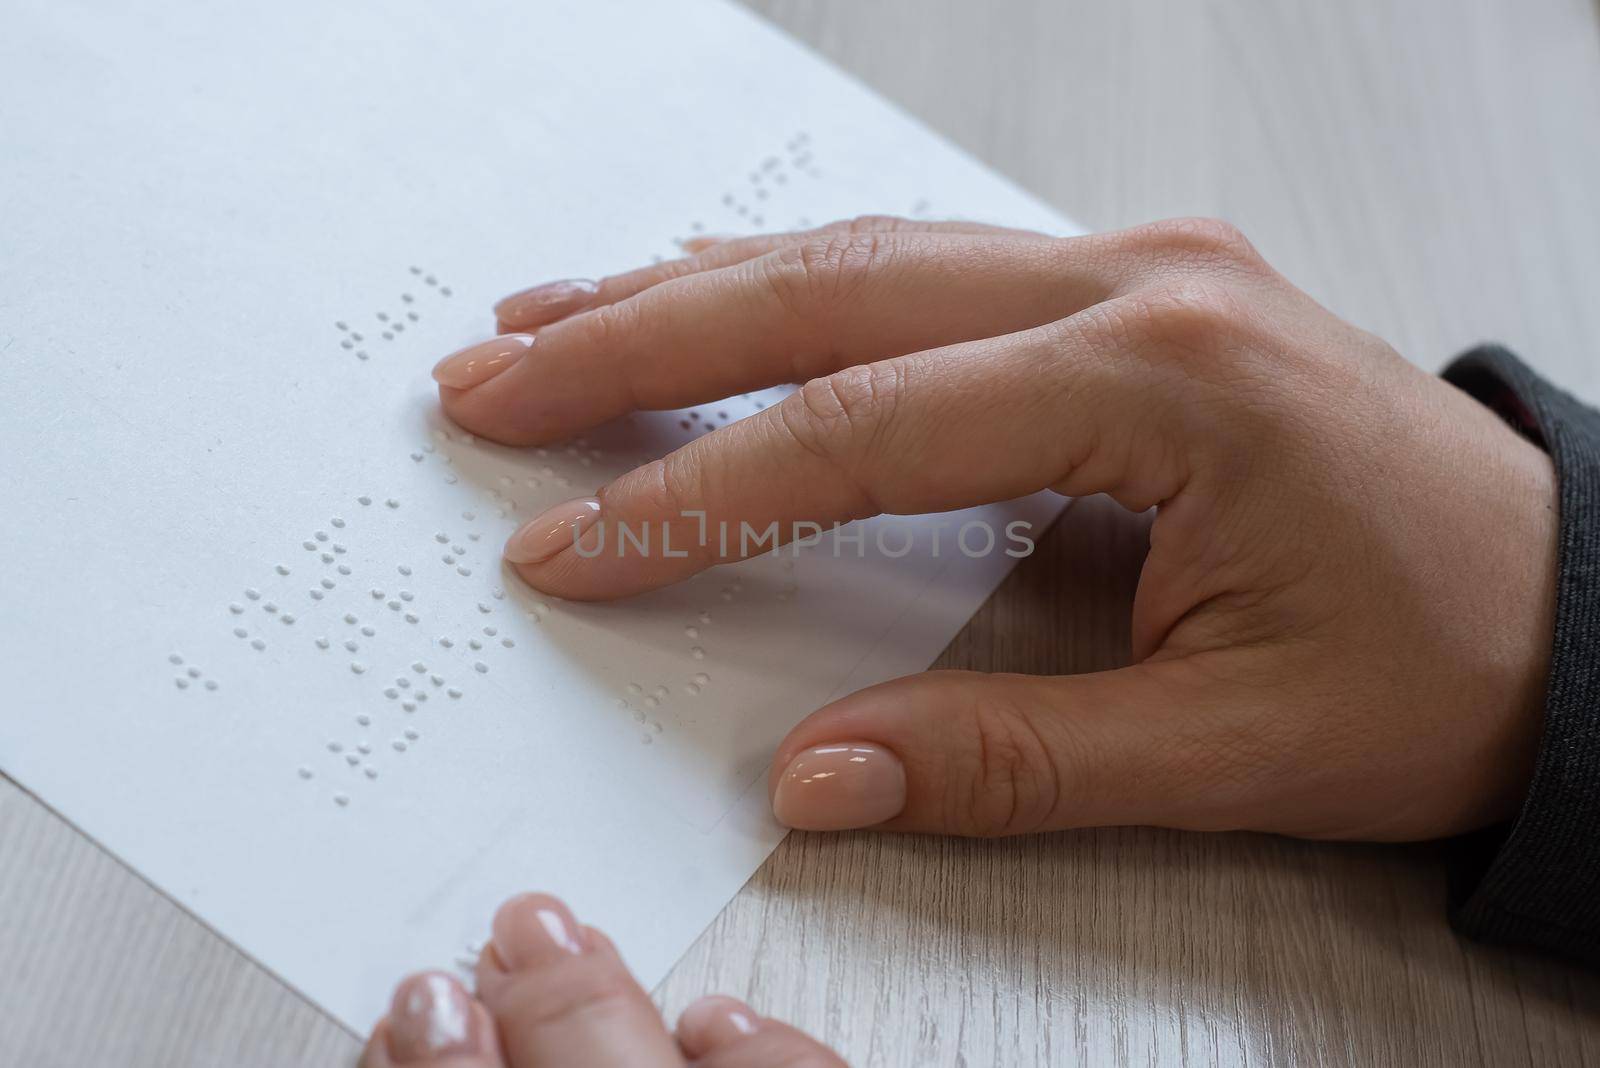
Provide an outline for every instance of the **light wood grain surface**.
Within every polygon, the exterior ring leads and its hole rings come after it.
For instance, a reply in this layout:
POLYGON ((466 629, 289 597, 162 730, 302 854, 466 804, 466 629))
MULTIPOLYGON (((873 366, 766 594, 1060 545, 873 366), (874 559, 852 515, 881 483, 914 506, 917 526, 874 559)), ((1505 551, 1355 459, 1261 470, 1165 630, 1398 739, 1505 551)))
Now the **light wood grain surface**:
MULTIPOLYGON (((1593 0, 1063 3, 1050 0, 748 0, 752 5, 1020 183, 1097 229, 1179 214, 1220 214, 1241 225, 1271 260, 1324 303, 1430 368, 1479 338, 1501 339, 1589 400, 1600 399, 1600 27, 1593 0)), ((1464 944, 1446 929, 1438 848, 1313 844, 1246 835, 1202 836, 1123 828, 990 843, 865 835, 792 835, 690 951, 657 993, 671 1013, 708 990, 729 991, 830 1041, 856 1066, 1117 1063, 1600 1065, 1600 979, 1542 958, 1464 944)), ((349 1063, 358 1042, 6 780, 0 780, 0 1066, 275 1066, 349 1063)), ((947 666, 1057 672, 1104 668, 1126 657, 1129 600, 1143 547, 1143 521, 1092 499, 1077 503, 941 659, 947 666)))

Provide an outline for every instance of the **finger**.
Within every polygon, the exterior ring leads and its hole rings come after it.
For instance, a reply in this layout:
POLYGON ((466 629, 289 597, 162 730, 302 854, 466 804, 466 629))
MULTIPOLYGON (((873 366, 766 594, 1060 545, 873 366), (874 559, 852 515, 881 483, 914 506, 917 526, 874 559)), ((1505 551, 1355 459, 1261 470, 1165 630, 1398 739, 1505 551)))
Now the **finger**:
POLYGON ((738 263, 665 281, 628 298, 529 333, 497 338, 448 357, 434 369, 446 413, 470 432, 507 444, 530 444, 560 439, 633 411, 675 408, 821 375, 842 367, 960 341, 1009 333, 1060 318, 1109 296, 1121 276, 1089 247, 1066 241, 1003 241, 971 235, 905 233, 827 236, 738 263))
POLYGON ((891 216, 865 216, 806 230, 743 236, 724 235, 689 238, 680 245, 689 255, 598 280, 569 279, 541 284, 504 297, 494 308, 499 333, 530 331, 581 311, 618 302, 662 282, 682 276, 733 265, 783 247, 797 245, 811 239, 838 233, 915 233, 982 234, 1044 241, 1045 234, 970 222, 910 220, 891 216))
POLYGON ((478 996, 494 1017, 510 1068, 580 1065, 650 1068, 681 1065, 682 1060, 653 1003, 628 971, 608 939, 598 931, 579 925, 564 904, 549 895, 527 894, 505 903, 494 918, 491 942, 480 959, 477 971, 478 996))
POLYGON ((494 1025, 485 1007, 472 998, 455 978, 440 972, 425 972, 408 978, 396 988, 390 1012, 374 1030, 361 1059, 361 1068, 506 1068, 499 1054, 494 1025))
MULTIPOLYGON (((1092 318, 848 369, 814 381, 759 414, 708 434, 603 486, 597 497, 559 505, 525 524, 507 543, 506 559, 534 587, 568 599, 602 599, 628 595, 680 580, 718 562, 754 555, 797 537, 871 515, 939 512, 1018 497, 1047 487, 1073 496, 1105 491, 1136 512, 1173 498, 1239 431, 1210 397, 1227 385, 1208 386, 1146 338, 1151 300, 1143 298, 1129 305, 1101 304, 1092 318)), ((985 528, 963 550, 973 553, 1004 551, 1003 533, 985 528)))
POLYGON ((723 996, 709 996, 692 1003, 680 1017, 677 1034, 680 1047, 698 1068, 767 1068, 778 1064, 789 1068, 846 1068, 845 1063, 833 1052, 803 1033, 785 1024, 760 1017, 748 1006, 734 998, 723 996))
POLYGON ((1251 777, 1239 758, 1251 748, 1239 738, 1240 707, 1188 660, 1168 660, 1102 673, 1052 678, 937 671, 903 678, 857 692, 816 712, 796 727, 778 748, 768 780, 774 813, 787 826, 810 830, 861 828, 987 836, 1095 826, 1153 825, 1212 830, 1239 826, 1251 777))

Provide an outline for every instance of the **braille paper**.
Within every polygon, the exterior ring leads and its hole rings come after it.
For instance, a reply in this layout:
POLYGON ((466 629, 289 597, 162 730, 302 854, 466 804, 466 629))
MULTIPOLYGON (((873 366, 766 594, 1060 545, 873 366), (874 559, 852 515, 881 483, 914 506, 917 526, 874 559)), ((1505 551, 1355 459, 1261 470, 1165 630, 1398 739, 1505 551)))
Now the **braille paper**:
POLYGON ((506 535, 539 510, 774 402, 770 391, 632 419, 535 450, 478 441, 441 417, 428 370, 437 357, 492 332, 492 301, 535 281, 606 274, 674 254, 693 235, 793 229, 865 212, 980 218, 1063 233, 1072 226, 741 10, 711 2, 224 4, 177 0, 127 7, 18 0, 0 39, 0 187, 0 453, 7 457, 0 636, 0 767, 228 939, 357 1031, 369 1028, 406 971, 470 959, 498 902, 528 888, 552 890, 613 937, 645 983, 653 986, 782 837, 766 807, 765 762, 787 728, 834 696, 927 666, 1013 562, 1000 551, 976 560, 955 551, 955 531, 968 520, 1048 522, 1059 502, 1039 497, 956 516, 860 524, 863 544, 777 552, 623 604, 567 604, 528 591, 498 560, 506 535))

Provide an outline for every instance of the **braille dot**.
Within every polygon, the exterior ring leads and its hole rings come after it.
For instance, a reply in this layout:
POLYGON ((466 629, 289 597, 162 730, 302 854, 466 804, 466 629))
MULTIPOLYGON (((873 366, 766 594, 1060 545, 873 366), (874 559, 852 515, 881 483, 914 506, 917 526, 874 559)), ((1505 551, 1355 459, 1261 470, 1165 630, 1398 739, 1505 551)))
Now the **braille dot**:
POLYGON ((482 602, 478 602, 477 607, 480 613, 487 614, 492 613, 492 607, 486 603, 482 602))
POLYGON ((375 628, 370 625, 365 625, 361 627, 361 632, 364 636, 371 637, 375 635, 375 628))
POLYGON ((667 686, 659 685, 653 689, 653 695, 658 698, 664 699, 669 693, 667 686))
POLYGON ((440 532, 434 535, 436 541, 442 544, 448 543, 450 539, 446 533, 440 532))
POLYGON ((414 712, 416 708, 416 702, 408 700, 402 702, 402 707, 405 712, 414 712))
POLYGON ((410 453, 411 459, 415 462, 422 462, 424 455, 421 451, 414 451, 410 453))
MULTIPOLYGON (((371 722, 371 717, 366 714, 361 714, 356 717, 356 723, 362 726, 369 726, 371 722)), ((364 747, 362 751, 366 751, 364 747)))
POLYGON ((452 687, 447 690, 447 694, 454 699, 459 699, 462 695, 462 690, 452 687))
POLYGON ((244 612, 244 606, 236 602, 229 603, 229 611, 233 614, 238 615, 244 612))
POLYGON ((692 658, 698 660, 702 660, 706 656, 704 649, 698 646, 694 646, 690 651, 692 658))
POLYGON ((347 550, 345 546, 339 543, 333 543, 332 548, 334 553, 340 555, 346 554, 347 550))
POLYGON ((687 637, 694 639, 699 637, 699 631, 697 627, 691 626, 686 626, 684 630, 687 637))
POLYGON ((481 535, 478 531, 473 531, 468 534, 468 539, 475 542, 481 540, 481 535))
POLYGON ((685 685, 684 690, 685 694, 692 696, 698 695, 701 691, 701 688, 692 682, 685 685))
POLYGON ((388 331, 383 331, 382 334, 383 339, 388 340, 393 340, 394 336, 392 332, 388 331))
POLYGON ((408 728, 403 732, 406 738, 410 740, 416 740, 420 737, 420 733, 415 728, 408 728))
POLYGON ((487 664, 481 661, 474 662, 474 669, 479 673, 487 673, 489 669, 487 664))
POLYGON ((496 627, 492 626, 487 626, 483 628, 483 633, 488 636, 495 636, 498 632, 496 627))
POLYGON ((694 675, 692 681, 696 684, 702 686, 702 687, 709 683, 711 677, 707 674, 702 672, 694 675))
POLYGON ((370 505, 372 500, 369 496, 363 495, 357 498, 359 504, 366 506, 370 505))
POLYGON ((453 555, 445 554, 441 558, 446 565, 450 565, 455 563, 456 559, 453 555))
POLYGON ((302 766, 298 768, 298 776, 304 780, 310 780, 313 776, 313 771, 308 767, 302 766))
POLYGON ((401 294, 401 298, 404 303, 411 303, 414 301, 414 297, 408 293, 401 294))
POLYGON ((321 561, 325 564, 332 563, 334 558, 332 553, 324 552, 320 554, 321 561))
POLYGON ((263 610, 270 614, 275 614, 278 610, 278 606, 273 602, 268 601, 263 606, 263 610))
POLYGON ((648 708, 656 708, 660 704, 659 699, 653 696, 649 696, 644 699, 644 705, 648 708))
POLYGON ((420 702, 424 702, 428 700, 428 693, 424 691, 416 691, 413 695, 416 701, 420 702))
POLYGON ((344 807, 348 806, 350 800, 348 796, 344 794, 336 794, 333 798, 334 802, 340 807, 344 807))
POLYGON ((399 594, 401 601, 409 602, 414 600, 414 595, 411 591, 403 590, 399 594))
POLYGON ((337 741, 331 741, 327 743, 327 747, 330 752, 336 754, 343 751, 343 744, 337 741))
POLYGON ((514 643, 513 639, 508 637, 500 639, 502 646, 508 649, 514 647, 514 643))
POLYGON ((314 537, 317 542, 325 542, 329 540, 329 534, 325 531, 319 530, 314 533, 314 537))
POLYGON ((632 695, 639 695, 644 691, 638 683, 630 683, 626 688, 628 693, 632 695))
POLYGON ((350 666, 352 672, 356 674, 361 674, 365 672, 365 666, 359 662, 352 662, 350 666))
POLYGON ((475 520, 476 516, 474 512, 470 511, 464 511, 462 514, 462 518, 470 522, 475 520))
POLYGON ((402 576, 410 576, 412 573, 412 569, 406 565, 399 565, 397 569, 402 576))
POLYGON ((351 613, 346 613, 342 618, 346 624, 355 625, 358 621, 358 617, 351 613))
POLYGON ((345 339, 340 342, 342 348, 347 349, 345 350, 353 349, 354 343, 349 339, 345 339))
POLYGON ((395 509, 399 508, 400 504, 399 500, 394 498, 388 498, 384 504, 391 509, 395 509))
POLYGON ((454 474, 447 474, 443 480, 448 484, 456 484, 458 481, 458 477, 454 474))
POLYGON ((335 516, 330 521, 331 525, 337 528, 343 528, 345 525, 345 520, 341 517, 335 516))
POLYGON ((710 612, 703 612, 699 615, 698 620, 702 625, 710 623, 712 618, 710 612))
POLYGON ((438 638, 438 644, 445 648, 452 648, 454 644, 453 639, 446 636, 438 638))
POLYGON ((326 578, 321 579, 319 584, 326 590, 332 590, 336 584, 332 579, 326 578))
POLYGON ((409 678, 402 676, 398 676, 395 680, 396 685, 403 689, 410 688, 411 682, 409 678))
POLYGON ((641 744, 648 745, 653 744, 653 737, 648 734, 641 735, 641 744))
POLYGON ((308 539, 301 544, 303 544, 303 548, 309 551, 316 551, 316 543, 308 539))
POLYGON ((403 752, 407 750, 407 745, 405 741, 401 739, 397 739, 392 742, 393 748, 398 752, 403 752))
POLYGON ((209 691, 216 691, 219 687, 219 683, 215 680, 207 679, 204 684, 205 688, 209 691))
POLYGON ((266 644, 263 639, 258 638, 251 641, 251 647, 258 651, 264 650, 266 644))
POLYGON ((390 699, 396 699, 399 693, 398 689, 391 687, 387 687, 383 692, 386 697, 390 699))
POLYGON ((483 646, 481 642, 478 639, 474 638, 468 640, 469 647, 474 650, 481 650, 483 646))
POLYGON ((396 599, 392 599, 387 602, 387 608, 393 611, 399 611, 402 606, 400 601, 396 599))
POLYGON ((388 321, 389 317, 387 313, 381 311, 376 313, 376 317, 380 322, 384 322, 388 321))
POLYGON ((464 555, 466 551, 465 548, 458 545, 451 545, 451 551, 458 556, 464 555))
POLYGON ((174 679, 176 687, 180 689, 186 689, 189 684, 189 679, 179 676, 174 679))
POLYGON ((439 291, 442 296, 449 297, 454 293, 450 286, 442 286, 439 291))
POLYGON ((429 677, 431 682, 436 686, 440 686, 444 683, 444 679, 441 675, 435 674, 431 674, 429 677))
POLYGON ((348 576, 352 573, 351 568, 347 565, 341 564, 336 569, 339 574, 343 576, 348 576))
POLYGON ((323 591, 319 589, 313 588, 308 591, 309 596, 314 600, 322 600, 325 595, 323 591))
POLYGON ((346 754, 345 759, 348 765, 354 767, 360 763, 360 756, 354 753, 346 754))
POLYGON ((462 577, 470 577, 472 573, 470 568, 463 566, 458 566, 456 570, 462 577))
POLYGON ((414 624, 419 622, 419 618, 416 614, 408 612, 404 617, 407 622, 414 624))
POLYGON ((359 643, 352 639, 345 641, 343 644, 345 649, 351 652, 355 652, 359 650, 359 643))
POLYGON ((385 596, 384 591, 378 588, 372 588, 369 592, 372 598, 376 600, 382 600, 385 596))
POLYGON ((290 569, 285 565, 280 563, 274 568, 279 575, 286 576, 290 573, 290 569))
POLYGON ((365 776, 369 779, 376 779, 379 773, 376 768, 369 766, 364 769, 365 776))
POLYGON ((319 637, 315 639, 316 646, 320 649, 328 649, 330 646, 330 642, 328 638, 324 637, 319 637))
POLYGON ((348 327, 347 323, 343 321, 336 321, 334 325, 341 331, 347 331, 348 327))
POLYGON ((286 625, 291 625, 296 621, 296 617, 291 613, 285 613, 280 617, 282 623, 286 625))
POLYGON ((244 592, 247 599, 254 601, 259 600, 261 595, 258 590, 251 588, 247 588, 244 592))
POLYGON ((364 335, 359 332, 353 331, 351 333, 352 339, 358 342, 364 340, 364 335))

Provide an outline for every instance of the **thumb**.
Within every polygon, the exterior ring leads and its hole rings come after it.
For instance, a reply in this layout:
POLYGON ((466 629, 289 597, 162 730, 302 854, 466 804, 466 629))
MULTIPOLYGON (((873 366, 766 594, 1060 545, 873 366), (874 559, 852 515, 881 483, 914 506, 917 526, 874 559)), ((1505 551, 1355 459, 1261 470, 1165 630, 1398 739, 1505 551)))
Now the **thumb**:
POLYGON ((782 823, 801 830, 834 830, 861 828, 983 836, 1006 835, 1080 827, 1131 824, 1216 829, 1230 824, 1223 807, 1238 785, 1235 776, 1209 786, 1194 754, 1211 751, 1197 735, 1227 713, 1228 704, 1209 694, 1210 680, 1181 659, 1092 674, 1059 677, 943 671, 912 675, 862 690, 815 712, 792 731, 777 750, 769 780, 774 812, 782 823))

